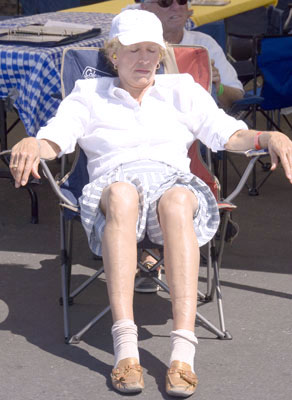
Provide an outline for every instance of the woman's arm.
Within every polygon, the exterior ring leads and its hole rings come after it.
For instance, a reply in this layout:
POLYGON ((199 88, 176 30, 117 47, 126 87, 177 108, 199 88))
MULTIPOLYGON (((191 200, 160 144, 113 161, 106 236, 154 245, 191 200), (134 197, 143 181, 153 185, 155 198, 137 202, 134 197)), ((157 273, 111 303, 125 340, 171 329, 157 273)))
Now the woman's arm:
POLYGON ((10 169, 11 173, 15 180, 15 187, 18 188, 27 184, 30 174, 32 174, 35 178, 39 179, 38 166, 41 158, 48 159, 52 159, 56 158, 60 150, 59 146, 55 143, 48 140, 44 139, 39 140, 35 138, 24 138, 13 147, 10 160, 10 169))
POLYGON ((271 170, 275 170, 280 160, 284 169, 287 178, 292 184, 292 141, 283 133, 276 131, 261 131, 261 132, 254 130, 239 130, 231 136, 225 146, 225 149, 233 151, 240 150, 247 150, 255 148, 267 148, 270 154, 271 160, 271 170))
POLYGON ((38 133, 39 139, 35 138, 27 138, 23 139, 12 148, 10 167, 11 172, 15 180, 15 187, 25 186, 31 174, 39 180, 38 166, 40 158, 49 159, 54 159, 62 151, 66 153, 74 151, 77 139, 83 135, 90 117, 90 105, 91 98, 95 91, 96 84, 95 80, 81 80, 76 82, 74 89, 61 103, 55 116, 48 121, 47 125, 41 128, 38 133))

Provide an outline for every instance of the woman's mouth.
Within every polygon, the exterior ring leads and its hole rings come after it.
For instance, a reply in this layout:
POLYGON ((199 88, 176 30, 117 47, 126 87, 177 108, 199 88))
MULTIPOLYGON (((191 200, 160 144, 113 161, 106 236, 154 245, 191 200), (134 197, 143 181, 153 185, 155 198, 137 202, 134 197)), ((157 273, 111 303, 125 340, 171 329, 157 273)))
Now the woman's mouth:
POLYGON ((137 69, 136 68, 135 72, 141 74, 148 74, 150 71, 148 69, 144 69, 141 68, 137 69))

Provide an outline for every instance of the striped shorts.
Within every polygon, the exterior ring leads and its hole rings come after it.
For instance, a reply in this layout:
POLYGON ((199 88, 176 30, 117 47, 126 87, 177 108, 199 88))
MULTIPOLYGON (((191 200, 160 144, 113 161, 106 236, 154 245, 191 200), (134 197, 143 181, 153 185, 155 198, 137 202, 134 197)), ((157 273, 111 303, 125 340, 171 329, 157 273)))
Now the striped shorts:
POLYGON ((104 188, 115 182, 125 182, 135 186, 139 196, 139 214, 136 227, 136 232, 137 242, 142 241, 146 233, 151 241, 156 244, 163 245, 163 238, 157 214, 157 205, 160 198, 165 191, 175 186, 186 187, 194 193, 198 201, 199 206, 193 221, 195 231, 199 245, 202 246, 208 242, 216 233, 219 223, 219 214, 216 200, 209 188, 204 182, 192 174, 182 172, 171 166, 158 162, 144 160, 124 164, 118 167, 109 173, 93 181, 84 187, 82 195, 79 200, 81 213, 81 220, 86 232, 91 250, 97 255, 102 256, 102 239, 105 226, 105 217, 99 206, 102 193, 104 188))

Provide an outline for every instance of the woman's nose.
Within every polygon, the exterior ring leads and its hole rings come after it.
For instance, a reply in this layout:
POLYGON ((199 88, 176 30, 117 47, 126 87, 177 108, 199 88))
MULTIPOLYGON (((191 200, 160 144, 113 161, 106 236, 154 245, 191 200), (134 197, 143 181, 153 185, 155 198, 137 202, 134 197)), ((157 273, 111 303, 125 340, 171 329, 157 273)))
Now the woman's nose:
POLYGON ((148 63, 150 60, 149 61, 149 56, 147 52, 146 51, 142 51, 140 54, 140 61, 144 63, 148 63))

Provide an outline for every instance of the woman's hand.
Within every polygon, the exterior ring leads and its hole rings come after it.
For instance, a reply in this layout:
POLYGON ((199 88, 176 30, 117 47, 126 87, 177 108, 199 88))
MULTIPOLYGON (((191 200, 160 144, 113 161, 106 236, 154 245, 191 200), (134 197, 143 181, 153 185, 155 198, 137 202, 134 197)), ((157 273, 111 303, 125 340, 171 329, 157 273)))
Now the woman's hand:
POLYGON ((261 149, 268 149, 271 159, 271 170, 276 170, 280 160, 284 169, 287 178, 292 184, 292 142, 289 137, 282 133, 277 131, 263 131, 259 132, 254 130, 239 130, 233 134, 225 145, 225 150, 236 151, 244 151, 255 148, 256 138, 261 149))
POLYGON ((15 180, 15 187, 18 188, 27 184, 30 174, 32 174, 35 178, 40 179, 40 176, 38 172, 38 167, 40 160, 40 147, 37 138, 25 138, 16 144, 12 149, 10 161, 10 170, 12 175, 15 180))
POLYGON ((279 163, 279 157, 283 167, 287 178, 292 184, 292 143, 290 139, 285 135, 279 132, 273 132, 270 136, 268 143, 268 149, 270 154, 271 160, 271 170, 275 170, 279 163))

